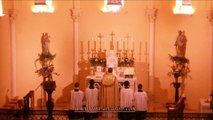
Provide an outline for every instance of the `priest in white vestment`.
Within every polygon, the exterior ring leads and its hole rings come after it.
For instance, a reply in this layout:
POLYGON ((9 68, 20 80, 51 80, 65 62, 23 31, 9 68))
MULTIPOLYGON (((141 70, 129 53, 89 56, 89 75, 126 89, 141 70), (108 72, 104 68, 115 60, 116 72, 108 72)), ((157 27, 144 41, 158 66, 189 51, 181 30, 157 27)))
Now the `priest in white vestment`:
POLYGON ((94 87, 94 80, 93 79, 89 81, 89 85, 90 84, 88 88, 86 88, 85 92, 86 106, 86 111, 91 112, 91 113, 95 111, 97 111, 98 103, 98 89, 94 87))
POLYGON ((136 112, 136 120, 144 120, 146 118, 146 114, 148 109, 147 103, 148 101, 148 97, 146 92, 142 90, 142 84, 139 84, 138 87, 138 91, 134 93, 135 108, 136 112))
POLYGON ((81 110, 82 108, 82 102, 84 97, 84 93, 80 90, 79 89, 79 83, 78 82, 76 83, 75 84, 74 90, 71 91, 71 108, 75 110, 81 110))
POLYGON ((124 88, 121 89, 120 94, 120 107, 123 108, 128 108, 126 109, 131 108, 132 108, 133 105, 134 93, 133 89, 129 88, 130 83, 128 82, 130 81, 125 81, 124 84, 124 88))

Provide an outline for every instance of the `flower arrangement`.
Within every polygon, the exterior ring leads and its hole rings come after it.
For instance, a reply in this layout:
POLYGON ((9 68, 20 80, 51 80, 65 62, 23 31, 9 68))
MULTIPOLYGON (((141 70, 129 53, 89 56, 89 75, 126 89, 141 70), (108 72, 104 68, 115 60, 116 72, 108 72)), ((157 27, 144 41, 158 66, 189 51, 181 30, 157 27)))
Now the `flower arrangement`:
POLYGON ((103 58, 95 56, 95 57, 90 58, 89 60, 92 66, 101 66, 105 67, 106 65, 106 58, 103 58))
POLYGON ((188 73, 190 72, 189 65, 189 60, 187 58, 183 57, 181 57, 169 55, 170 59, 173 63, 170 67, 171 67, 171 70, 168 74, 169 76, 174 75, 174 77, 179 77, 179 76, 183 77, 187 77, 188 73))
POLYGON ((36 69, 35 73, 38 73, 39 76, 43 76, 45 79, 48 78, 48 80, 52 80, 52 74, 59 75, 58 73, 54 72, 54 64, 53 66, 52 62, 56 55, 52 55, 49 51, 48 53, 43 53, 38 55, 39 57, 39 58, 35 60, 35 65, 36 67, 36 63, 39 61, 41 65, 41 68, 40 69, 36 69))
POLYGON ((122 57, 120 58, 118 58, 118 66, 121 67, 133 67, 134 65, 134 58, 122 57))

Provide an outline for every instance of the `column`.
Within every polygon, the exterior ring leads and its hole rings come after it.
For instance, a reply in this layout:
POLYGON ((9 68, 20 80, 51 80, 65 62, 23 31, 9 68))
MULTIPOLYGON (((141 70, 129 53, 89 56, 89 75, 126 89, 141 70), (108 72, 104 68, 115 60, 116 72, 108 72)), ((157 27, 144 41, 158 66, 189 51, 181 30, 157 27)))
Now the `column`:
POLYGON ((148 15, 150 23, 150 37, 149 52, 149 83, 148 81, 149 86, 147 87, 149 87, 149 91, 152 93, 154 89, 154 82, 155 74, 154 76, 155 68, 154 64, 155 60, 155 22, 157 15, 157 9, 155 9, 154 7, 148 10, 148 15))
POLYGON ((15 18, 17 14, 16 10, 13 8, 9 10, 9 17, 10 29, 10 33, 11 49, 11 65, 12 63, 11 68, 11 97, 15 97, 16 95, 16 45, 15 30, 15 18))
POLYGON ((211 61, 210 66, 211 66, 210 69, 210 78, 209 83, 210 87, 209 85, 210 89, 210 91, 213 91, 213 84, 212 86, 213 82, 213 11, 211 8, 207 13, 207 19, 209 20, 210 24, 210 38, 209 36, 210 40, 209 38, 210 50, 210 63, 211 61))
POLYGON ((73 62, 73 82, 77 80, 78 71, 80 70, 78 70, 79 54, 79 39, 78 30, 79 26, 78 28, 78 23, 80 15, 80 1, 78 0, 74 0, 73 4, 73 8, 70 10, 71 14, 71 18, 73 19, 73 59, 74 57, 73 62))

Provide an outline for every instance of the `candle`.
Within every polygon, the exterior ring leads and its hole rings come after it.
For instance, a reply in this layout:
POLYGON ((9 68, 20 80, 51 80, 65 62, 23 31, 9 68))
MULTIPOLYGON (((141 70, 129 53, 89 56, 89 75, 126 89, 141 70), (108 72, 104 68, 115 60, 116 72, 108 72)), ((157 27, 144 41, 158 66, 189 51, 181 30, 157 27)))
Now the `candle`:
POLYGON ((94 49, 96 52, 96 41, 94 41, 94 49))
POLYGON ((123 42, 123 51, 125 51, 125 39, 123 42))
POLYGON ((88 41, 88 54, 90 51, 90 41, 88 41))
POLYGON ((83 41, 81 41, 81 51, 83 55, 83 41))
POLYGON ((122 40, 121 37, 119 41, 120 41, 119 44, 120 42, 119 46, 119 49, 123 48, 122 47, 122 40))
POLYGON ((119 41, 117 41, 117 52, 119 49, 119 41))
POLYGON ((139 52, 141 55, 142 44, 140 40, 140 42, 139 46, 140 44, 139 48, 139 52))
POLYGON ((128 42, 126 37, 126 41, 125 50, 128 50, 128 42))
POLYGON ((94 38, 92 36, 91 43, 91 47, 93 51, 94 48, 94 38))

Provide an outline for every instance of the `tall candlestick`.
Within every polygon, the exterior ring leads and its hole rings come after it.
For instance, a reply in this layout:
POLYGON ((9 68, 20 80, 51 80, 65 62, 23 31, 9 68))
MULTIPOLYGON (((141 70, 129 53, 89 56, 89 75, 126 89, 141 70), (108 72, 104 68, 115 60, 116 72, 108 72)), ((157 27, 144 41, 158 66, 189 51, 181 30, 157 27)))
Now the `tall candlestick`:
POLYGON ((83 41, 81 41, 81 51, 83 54, 83 41))
POLYGON ((117 41, 117 52, 119 49, 119 41, 117 41))
POLYGON ((93 51, 94 48, 94 38, 92 36, 91 43, 91 47, 93 51))
POLYGON ((123 42, 123 51, 125 51, 125 39, 123 42))
POLYGON ((90 41, 88 41, 88 54, 90 51, 90 41))
POLYGON ((96 52, 96 41, 94 41, 94 49, 96 52))

